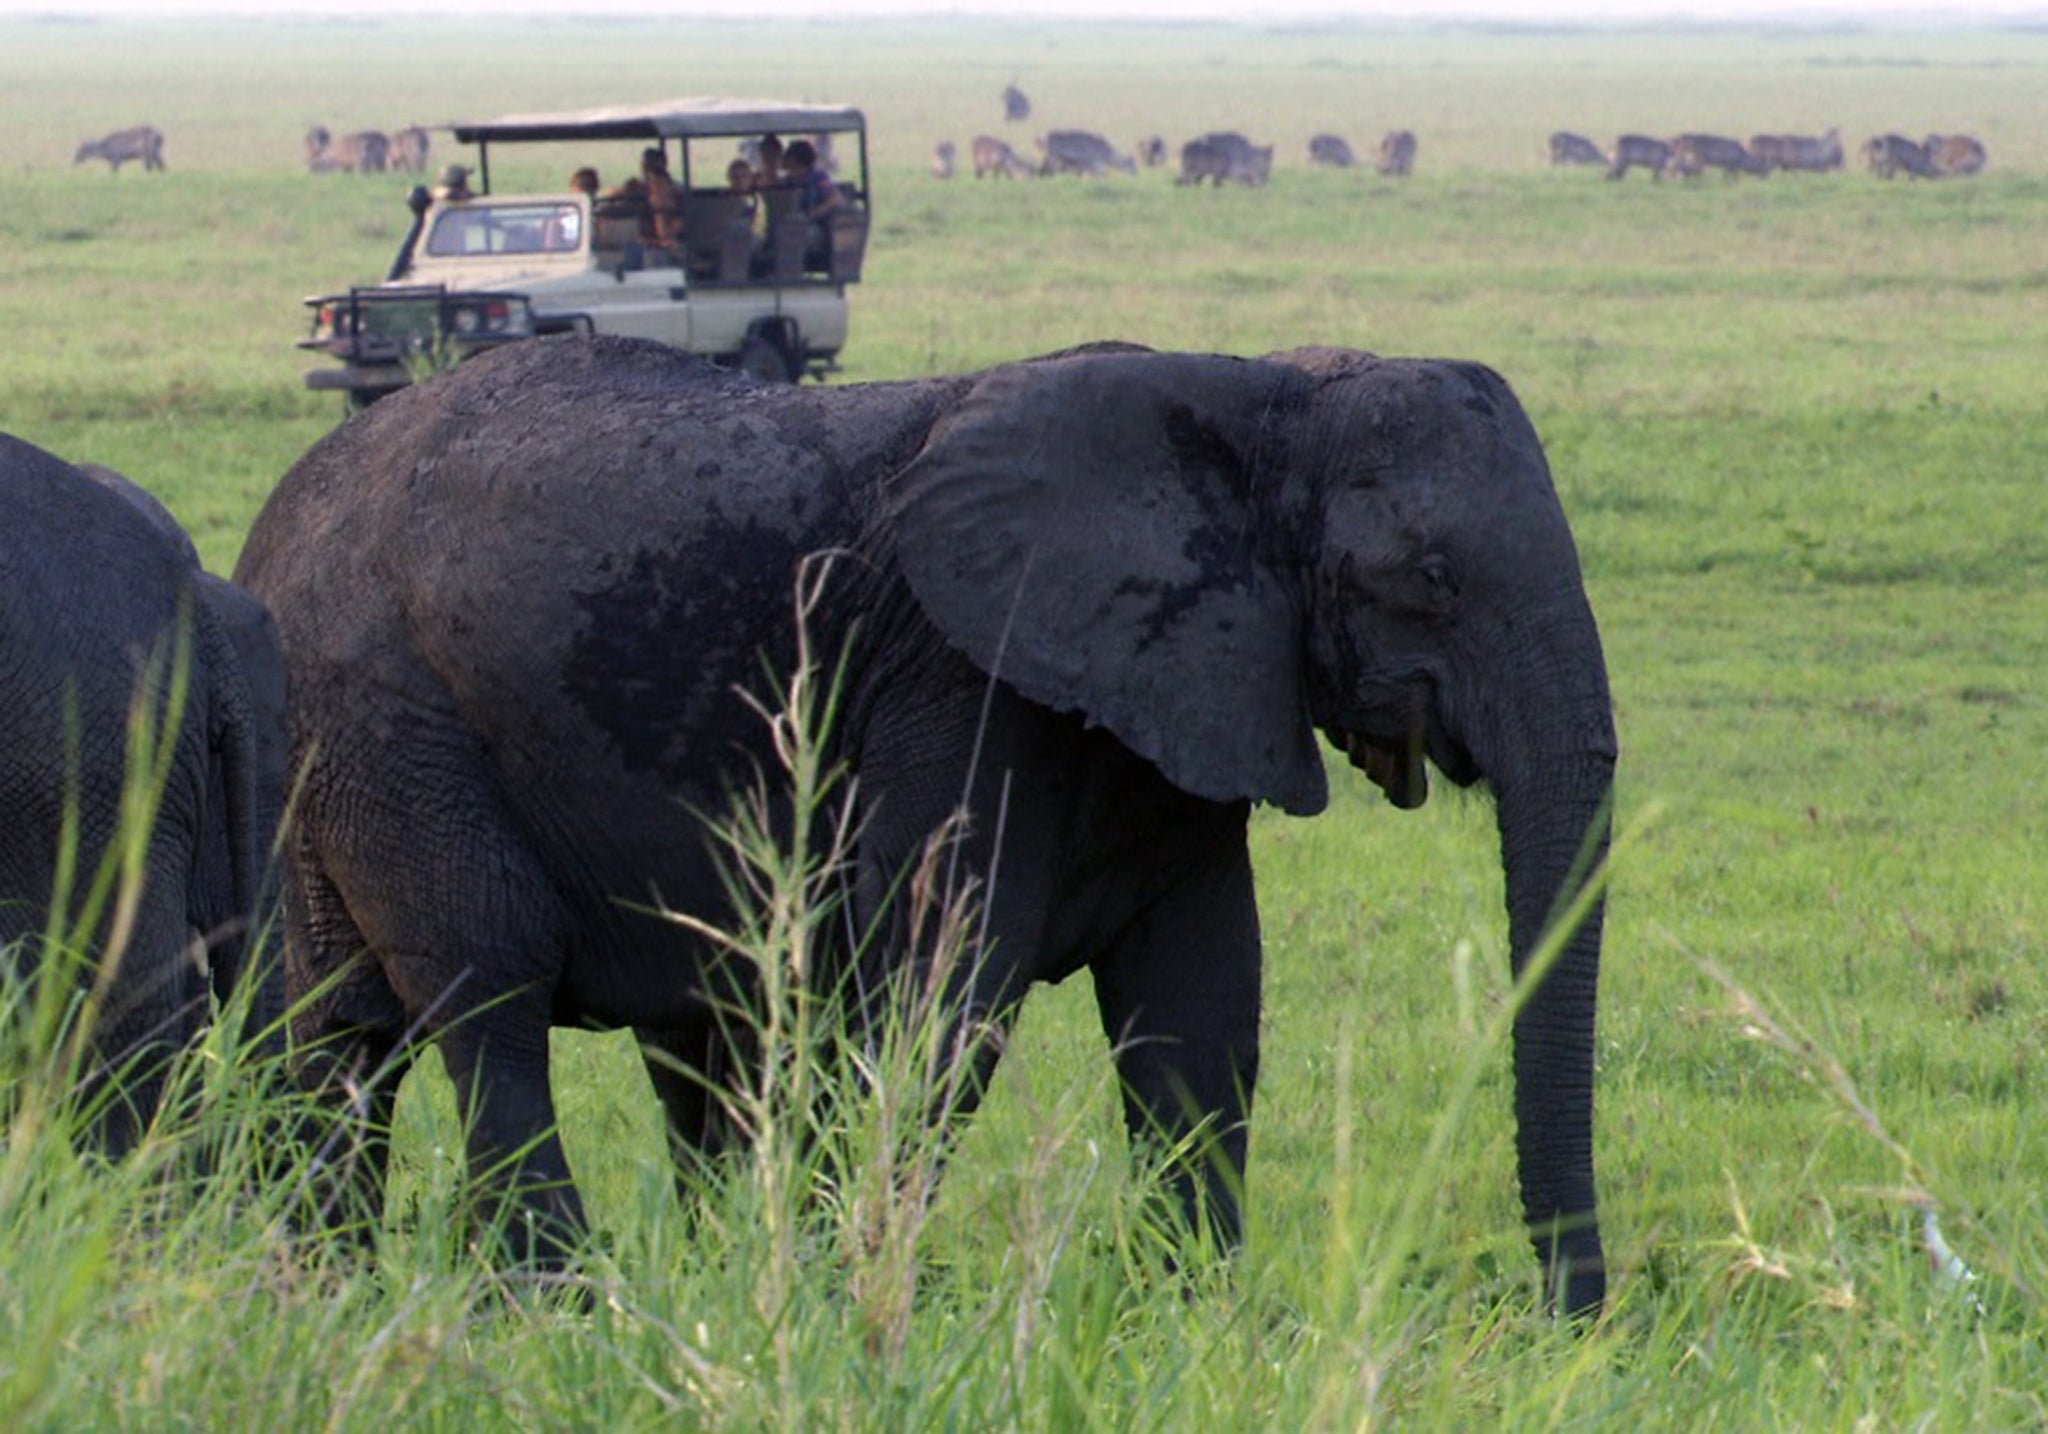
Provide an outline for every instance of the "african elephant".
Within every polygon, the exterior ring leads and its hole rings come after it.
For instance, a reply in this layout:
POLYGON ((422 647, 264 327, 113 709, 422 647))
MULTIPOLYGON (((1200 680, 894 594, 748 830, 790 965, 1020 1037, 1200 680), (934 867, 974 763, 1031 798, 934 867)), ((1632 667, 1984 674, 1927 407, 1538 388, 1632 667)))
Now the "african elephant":
MULTIPOLYGON (((0 434, 0 808, 10 819, 0 834, 0 941, 36 970, 58 878, 60 834, 68 810, 77 812, 79 870, 65 922, 76 920, 81 890, 119 831, 131 707, 146 682, 153 721, 176 720, 132 933, 122 948, 94 1029, 95 1085, 131 1062, 133 1075, 106 1103, 93 1136, 112 1155, 130 1147, 159 1101, 162 1057, 198 1030, 212 996, 226 1001, 239 981, 256 979, 250 1011, 259 1028, 279 1026, 283 1013, 281 972, 254 975, 252 934, 283 798, 284 669, 274 627, 259 603, 224 580, 204 573, 188 536, 154 498, 109 469, 72 466, 18 439, 0 434), (188 642, 186 703, 169 711, 170 668, 181 631, 188 642)), ((107 959, 103 929, 92 934, 93 956, 107 959)))
MULTIPOLYGON (((834 751, 856 775, 862 821, 854 887, 864 925, 931 831, 965 804, 964 860, 986 877, 986 942, 963 999, 998 1028, 1031 984, 1090 970, 1134 1137, 1212 1130, 1215 1157, 1176 1174, 1174 1191, 1234 1239, 1259 1041, 1261 941, 1245 833, 1254 802, 1311 815, 1328 799, 1319 730, 1405 809, 1426 798, 1425 759, 1458 784, 1486 783, 1499 810, 1514 965, 1528 957, 1587 840, 1602 848, 1616 746, 1601 644, 1539 441, 1506 383, 1481 366, 1309 349, 1256 360, 1102 345, 956 377, 822 389, 760 388, 651 344, 598 338, 512 345, 383 404, 324 439, 286 475, 255 523, 237 576, 278 615, 291 668, 293 753, 311 764, 289 854, 286 943, 298 1038, 350 1053, 336 1092, 403 1063, 409 1032, 434 1033, 473 1122, 471 1161, 480 1172, 520 1156, 528 1214, 574 1229, 582 1215, 553 1126, 546 1037, 551 1022, 635 1027, 680 1143, 706 1130, 706 1094, 654 1057, 708 1058, 704 946, 644 911, 651 898, 717 922, 727 903, 699 818, 769 761, 767 728, 741 695, 796 661, 792 581, 806 554, 839 551, 813 620, 815 651, 845 653, 834 751)), ((1516 1026, 1515 1058, 1522 1200, 1556 1300, 1589 1312, 1605 1295, 1591 1160, 1598 914, 1582 926, 1516 1026)))

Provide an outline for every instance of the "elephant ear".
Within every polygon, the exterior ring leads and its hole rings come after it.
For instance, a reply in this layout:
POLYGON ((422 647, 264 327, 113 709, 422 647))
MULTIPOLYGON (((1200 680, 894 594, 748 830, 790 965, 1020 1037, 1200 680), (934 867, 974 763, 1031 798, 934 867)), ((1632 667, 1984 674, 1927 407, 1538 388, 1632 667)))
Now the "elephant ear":
POLYGON ((1260 799, 1305 815, 1327 804, 1326 780, 1306 705, 1300 611, 1291 587, 1273 568, 1276 491, 1263 489, 1283 467, 1276 416, 1304 402, 1301 376, 1278 365, 1208 356, 1097 352, 1009 366, 989 372, 934 429, 916 458, 891 478, 886 504, 898 562, 918 603, 947 640, 981 668, 1047 708, 1080 714, 1107 729, 1186 792, 1213 800, 1260 799))

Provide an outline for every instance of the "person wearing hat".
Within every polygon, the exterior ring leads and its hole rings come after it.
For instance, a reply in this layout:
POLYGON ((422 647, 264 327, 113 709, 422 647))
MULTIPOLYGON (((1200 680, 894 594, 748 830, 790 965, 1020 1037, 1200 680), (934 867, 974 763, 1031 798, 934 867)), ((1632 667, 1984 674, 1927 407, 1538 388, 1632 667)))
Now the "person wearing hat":
POLYGON ((468 183, 470 171, 467 167, 459 164, 449 164, 441 171, 433 192, 434 198, 440 202, 456 202, 465 201, 475 196, 468 183))

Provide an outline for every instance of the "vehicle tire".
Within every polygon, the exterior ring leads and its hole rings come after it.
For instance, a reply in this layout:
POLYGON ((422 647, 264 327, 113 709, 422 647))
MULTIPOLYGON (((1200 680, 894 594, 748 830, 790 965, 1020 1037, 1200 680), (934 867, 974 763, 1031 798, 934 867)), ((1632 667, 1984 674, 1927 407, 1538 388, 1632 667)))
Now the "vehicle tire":
POLYGON ((343 399, 345 416, 351 416, 367 409, 373 404, 395 392, 401 391, 402 386, 394 388, 367 388, 343 390, 343 399))
POLYGON ((772 383, 794 382, 796 375, 789 356, 779 343, 765 334, 756 333, 745 339, 735 366, 757 382, 772 383))

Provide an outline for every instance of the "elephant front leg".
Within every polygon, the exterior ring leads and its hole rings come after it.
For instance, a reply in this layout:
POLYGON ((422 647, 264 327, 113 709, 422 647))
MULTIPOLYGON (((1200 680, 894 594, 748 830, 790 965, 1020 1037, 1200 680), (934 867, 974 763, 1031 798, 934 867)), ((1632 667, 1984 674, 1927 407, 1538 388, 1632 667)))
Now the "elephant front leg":
POLYGON ((1233 1249, 1243 1240, 1241 1201, 1248 1148, 1248 1124, 1258 1068, 1261 982, 1261 942, 1248 855, 1240 844, 1183 869, 1172 891, 1133 920, 1107 955, 1093 963, 1095 991, 1104 1030, 1114 1047, 1134 1159, 1159 1170, 1188 1235, 1208 1234, 1221 1249, 1233 1249))

